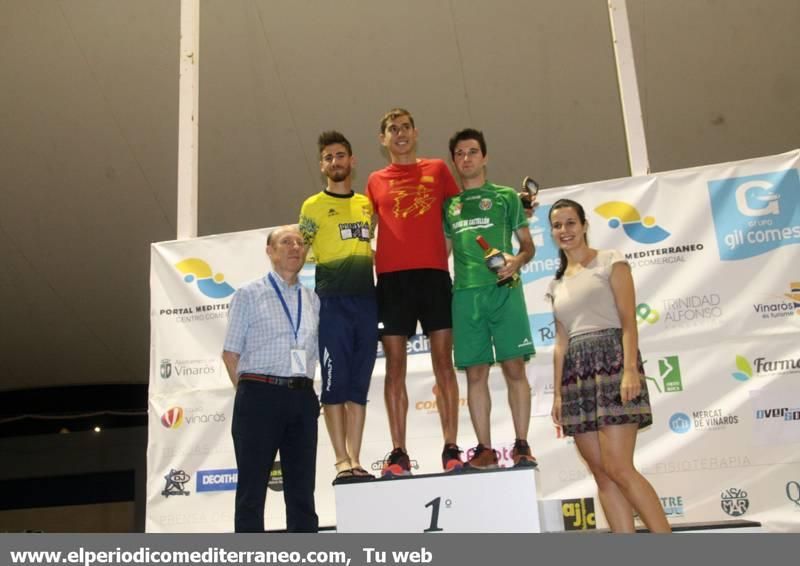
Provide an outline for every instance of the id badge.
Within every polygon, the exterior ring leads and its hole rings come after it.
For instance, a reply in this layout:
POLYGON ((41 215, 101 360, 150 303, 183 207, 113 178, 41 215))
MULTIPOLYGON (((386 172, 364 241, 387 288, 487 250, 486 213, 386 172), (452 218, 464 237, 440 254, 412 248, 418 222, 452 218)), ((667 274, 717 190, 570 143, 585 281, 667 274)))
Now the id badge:
POLYGON ((292 375, 297 376, 307 376, 307 364, 306 351, 303 349, 293 348, 290 350, 291 366, 292 375))

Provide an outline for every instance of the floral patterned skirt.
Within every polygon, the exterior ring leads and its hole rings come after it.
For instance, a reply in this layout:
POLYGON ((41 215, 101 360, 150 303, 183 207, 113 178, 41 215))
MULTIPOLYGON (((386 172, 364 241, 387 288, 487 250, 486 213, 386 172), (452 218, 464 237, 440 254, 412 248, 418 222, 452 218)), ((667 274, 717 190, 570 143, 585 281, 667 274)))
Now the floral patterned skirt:
POLYGON ((638 365, 641 383, 641 392, 639 396, 623 405, 621 401, 620 389, 623 373, 622 331, 616 328, 582 334, 570 338, 564 364, 561 385, 561 423, 564 434, 569 436, 597 430, 603 426, 636 423, 641 428, 652 424, 652 414, 641 355, 637 352, 638 365))

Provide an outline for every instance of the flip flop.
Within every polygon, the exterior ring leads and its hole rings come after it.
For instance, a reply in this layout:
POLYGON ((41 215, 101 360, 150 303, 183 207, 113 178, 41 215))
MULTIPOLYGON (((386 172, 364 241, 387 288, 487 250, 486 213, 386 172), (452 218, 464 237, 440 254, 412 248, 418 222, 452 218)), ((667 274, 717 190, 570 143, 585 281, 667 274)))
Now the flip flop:
POLYGON ((368 472, 361 466, 353 467, 351 471, 354 478, 358 478, 364 480, 371 479, 375 479, 375 476, 368 472))
POLYGON ((355 476, 352 469, 347 469, 339 471, 336 475, 332 483, 332 485, 336 485, 340 483, 343 483, 349 480, 352 480, 355 476))

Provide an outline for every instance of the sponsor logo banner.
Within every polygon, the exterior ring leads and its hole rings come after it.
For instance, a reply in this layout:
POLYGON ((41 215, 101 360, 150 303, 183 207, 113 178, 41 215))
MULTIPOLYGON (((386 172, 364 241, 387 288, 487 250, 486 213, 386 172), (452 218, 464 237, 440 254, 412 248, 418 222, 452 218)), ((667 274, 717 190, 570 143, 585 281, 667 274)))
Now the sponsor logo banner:
MULTIPOLYGON (((753 418, 752 423, 753 441, 756 445, 767 446, 773 445, 800 444, 800 384, 784 384, 779 387, 774 387, 770 384, 760 389, 754 389, 749 392, 753 418)), ((794 455, 793 461, 800 461, 800 450, 793 450, 794 455)))
POLYGON ((562 500, 561 508, 565 531, 570 531, 596 529, 596 521, 594 503, 593 498, 581 498, 577 499, 568 499, 562 500))
POLYGON ((746 513, 749 507, 750 503, 747 492, 738 488, 729 488, 721 493, 721 509, 727 514, 733 517, 741 517, 746 513))
POLYGON ((796 168, 781 171, 709 181, 708 185, 720 259, 725 261, 745 259, 767 253, 780 247, 800 243, 800 178, 796 168))
POLYGON ((233 469, 201 470, 197 471, 196 478, 196 492, 223 491, 230 491, 236 489, 238 474, 238 470, 234 468, 233 469))

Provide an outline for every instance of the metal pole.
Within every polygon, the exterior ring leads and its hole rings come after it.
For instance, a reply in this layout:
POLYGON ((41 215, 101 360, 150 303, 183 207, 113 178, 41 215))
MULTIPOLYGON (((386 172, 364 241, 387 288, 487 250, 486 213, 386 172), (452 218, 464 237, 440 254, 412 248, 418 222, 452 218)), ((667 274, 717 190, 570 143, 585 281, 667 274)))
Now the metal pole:
POLYGON ((623 117, 625 129, 630 169, 632 176, 649 174, 650 168, 646 141, 631 40, 626 0, 608 0, 609 14, 623 117))
POLYGON ((199 54, 199 0, 181 0, 180 19, 179 107, 177 213, 177 240, 197 237, 198 213, 198 166, 199 54))

